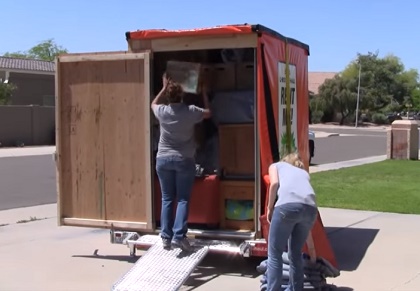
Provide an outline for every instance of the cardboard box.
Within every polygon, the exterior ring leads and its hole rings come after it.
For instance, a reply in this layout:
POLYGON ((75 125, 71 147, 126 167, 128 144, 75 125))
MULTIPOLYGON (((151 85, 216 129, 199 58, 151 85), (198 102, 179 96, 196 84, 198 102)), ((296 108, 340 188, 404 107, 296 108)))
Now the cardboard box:
POLYGON ((242 63, 236 64, 236 89, 239 90, 253 90, 254 88, 254 80, 255 82, 254 73, 254 63, 250 62, 245 62, 247 63, 242 63))
POLYGON ((230 91, 235 90, 235 65, 233 64, 227 64, 219 63, 221 64, 217 64, 213 65, 212 75, 213 81, 212 87, 211 89, 215 92, 219 92, 230 91))
POLYGON ((166 72, 169 77, 176 82, 180 84, 183 88, 184 92, 189 93, 197 94, 199 93, 201 77, 201 64, 197 63, 188 62, 172 61, 167 62, 166 72))

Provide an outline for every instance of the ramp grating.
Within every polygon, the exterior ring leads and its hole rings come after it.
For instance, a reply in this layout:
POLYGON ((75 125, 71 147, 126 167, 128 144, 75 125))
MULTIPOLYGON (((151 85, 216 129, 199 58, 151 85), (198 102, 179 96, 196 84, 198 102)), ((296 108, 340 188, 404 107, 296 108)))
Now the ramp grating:
POLYGON ((208 246, 196 246, 194 253, 186 253, 179 249, 167 250, 163 249, 162 243, 159 239, 135 264, 120 280, 116 282, 112 288, 113 291, 174 291, 179 289, 208 252, 208 246))

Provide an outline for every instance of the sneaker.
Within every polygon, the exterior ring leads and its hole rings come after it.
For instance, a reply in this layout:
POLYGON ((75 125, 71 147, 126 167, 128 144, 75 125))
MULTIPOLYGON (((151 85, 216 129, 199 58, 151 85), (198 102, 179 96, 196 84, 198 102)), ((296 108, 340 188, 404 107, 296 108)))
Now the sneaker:
POLYGON ((165 249, 171 249, 171 239, 167 238, 162 238, 162 242, 164 250, 165 249))
POLYGON ((174 239, 172 241, 172 246, 175 248, 179 248, 184 251, 188 252, 192 252, 194 249, 190 244, 187 238, 183 238, 182 240, 174 239))

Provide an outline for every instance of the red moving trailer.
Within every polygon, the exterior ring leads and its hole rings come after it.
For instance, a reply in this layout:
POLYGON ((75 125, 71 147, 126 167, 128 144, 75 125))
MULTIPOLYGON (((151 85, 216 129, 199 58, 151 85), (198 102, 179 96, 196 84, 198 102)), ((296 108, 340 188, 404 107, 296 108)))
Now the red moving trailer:
MULTIPOLYGON (((284 36, 264 26, 244 24, 185 30, 141 30, 126 33, 129 51, 73 54, 60 55, 57 59, 56 82, 57 164, 59 225, 105 228, 111 229, 111 242, 128 244, 132 256, 138 248, 158 252, 159 248, 154 248, 159 230, 160 204, 160 189, 154 168, 158 125, 150 111, 150 103, 160 88, 161 77, 169 60, 200 63, 204 74, 211 80, 213 121, 211 134, 206 126, 197 126, 200 161, 209 171, 205 177, 197 177, 192 195, 189 221, 190 225, 189 236, 204 248, 186 263, 191 272, 208 251, 237 252, 245 256, 267 256, 266 240, 268 232, 262 223, 267 199, 268 181, 268 166, 288 150, 297 149, 304 158, 307 169, 309 168, 308 125, 308 66, 309 46, 296 40, 284 36)), ((319 216, 312 233, 316 253, 336 267, 336 260, 319 216)), ((123 280, 127 285, 137 271, 133 271, 123 280)), ((142 263, 152 265, 156 261, 151 259, 142 263)), ((179 276, 187 279, 189 272, 179 276)), ((174 283, 183 281, 173 277, 174 283)), ((163 262, 168 255, 161 254, 163 262)), ((190 96, 193 103, 198 99, 190 96)))

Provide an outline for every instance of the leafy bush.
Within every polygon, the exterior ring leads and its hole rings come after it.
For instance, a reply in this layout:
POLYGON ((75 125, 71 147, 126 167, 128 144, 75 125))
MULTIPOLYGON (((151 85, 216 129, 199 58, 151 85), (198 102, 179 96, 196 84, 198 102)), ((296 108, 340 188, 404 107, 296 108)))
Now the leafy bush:
POLYGON ((17 88, 18 87, 13 84, 9 83, 10 84, 6 84, 2 82, 0 82, 0 105, 7 105, 10 103, 12 94, 17 88))
POLYGON ((311 120, 313 124, 321 123, 321 120, 324 114, 324 112, 319 110, 312 112, 312 116, 311 120))
POLYGON ((372 116, 372 122, 376 124, 384 124, 388 123, 387 117, 382 113, 374 113, 372 116))

